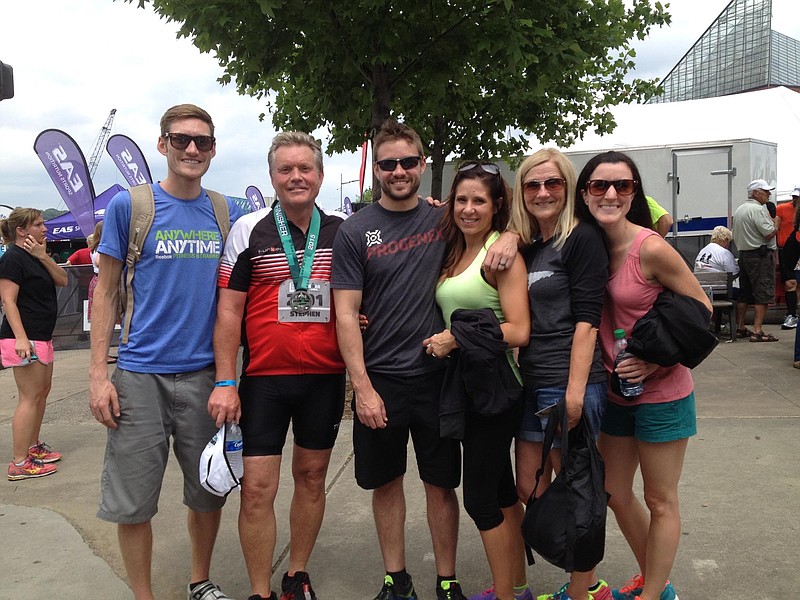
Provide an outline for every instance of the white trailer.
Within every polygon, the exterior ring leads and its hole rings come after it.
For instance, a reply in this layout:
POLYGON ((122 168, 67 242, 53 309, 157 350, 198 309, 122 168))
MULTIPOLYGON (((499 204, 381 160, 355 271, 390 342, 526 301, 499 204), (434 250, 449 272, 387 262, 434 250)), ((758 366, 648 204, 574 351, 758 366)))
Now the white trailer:
POLYGON ((673 216, 674 223, 671 236, 689 237, 707 235, 716 225, 724 225, 730 228, 733 213, 747 198, 746 186, 752 180, 762 178, 774 186, 777 179, 777 144, 749 138, 724 140, 700 143, 656 146, 606 148, 593 151, 566 151, 579 173, 590 158, 600 152, 613 149, 628 154, 639 168, 646 194, 654 198, 673 216))

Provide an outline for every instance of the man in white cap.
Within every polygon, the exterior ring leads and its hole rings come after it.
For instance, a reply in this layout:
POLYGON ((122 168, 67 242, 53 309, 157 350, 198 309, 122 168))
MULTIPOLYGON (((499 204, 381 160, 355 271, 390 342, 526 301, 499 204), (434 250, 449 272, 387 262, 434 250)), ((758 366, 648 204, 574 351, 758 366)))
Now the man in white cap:
POLYGON ((780 203, 777 207, 777 217, 776 221, 779 270, 784 286, 787 311, 782 329, 791 329, 796 328, 798 323, 797 310, 797 283, 795 271, 796 260, 785 255, 784 247, 794 228, 795 211, 800 203, 800 185, 792 191, 792 198, 791 202, 780 203))
POLYGON ((777 341, 776 337, 763 331, 763 323, 768 304, 774 299, 774 282, 775 278, 773 256, 773 251, 770 247, 770 241, 775 237, 777 229, 765 206, 769 199, 774 188, 761 178, 749 183, 747 187, 748 199, 735 212, 733 218, 733 237, 739 251, 740 283, 741 292, 737 302, 737 337, 742 338, 748 337, 751 342, 768 342, 777 341), (754 304, 755 310, 752 332, 745 327, 745 315, 749 304, 754 304))

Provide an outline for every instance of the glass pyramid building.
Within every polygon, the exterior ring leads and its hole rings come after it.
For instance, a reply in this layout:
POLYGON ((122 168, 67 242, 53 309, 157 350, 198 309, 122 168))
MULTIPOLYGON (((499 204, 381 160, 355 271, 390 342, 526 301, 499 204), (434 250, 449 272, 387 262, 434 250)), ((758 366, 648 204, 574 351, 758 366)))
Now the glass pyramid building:
POLYGON ((800 41, 794 39, 771 29, 772 15, 772 0, 732 0, 716 19, 663 80, 664 95, 649 100, 651 104, 716 97, 779 86, 785 86, 800 91, 800 41))

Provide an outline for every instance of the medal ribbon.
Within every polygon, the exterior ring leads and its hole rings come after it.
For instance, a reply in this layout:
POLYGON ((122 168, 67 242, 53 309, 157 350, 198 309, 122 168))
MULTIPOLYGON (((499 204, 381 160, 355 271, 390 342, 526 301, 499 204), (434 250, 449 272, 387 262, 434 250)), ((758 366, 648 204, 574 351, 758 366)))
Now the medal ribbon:
POLYGON ((314 205, 307 237, 307 241, 304 251, 302 269, 299 265, 296 252, 285 215, 279 203, 276 203, 273 209, 274 219, 284 250, 296 290, 306 291, 310 280, 313 258, 317 244, 321 220, 318 209, 314 205))

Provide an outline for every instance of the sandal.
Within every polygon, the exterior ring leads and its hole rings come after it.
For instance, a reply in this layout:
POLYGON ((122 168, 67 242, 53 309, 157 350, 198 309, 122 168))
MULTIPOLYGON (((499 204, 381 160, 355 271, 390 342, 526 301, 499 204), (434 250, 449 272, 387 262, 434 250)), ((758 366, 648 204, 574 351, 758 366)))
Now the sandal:
POLYGON ((746 338, 750 338, 755 333, 750 330, 746 328, 742 329, 737 329, 736 332, 736 338, 739 339, 746 338))
POLYGON ((771 334, 763 332, 759 333, 753 333, 750 337, 749 342, 777 342, 779 338, 777 338, 771 334))

